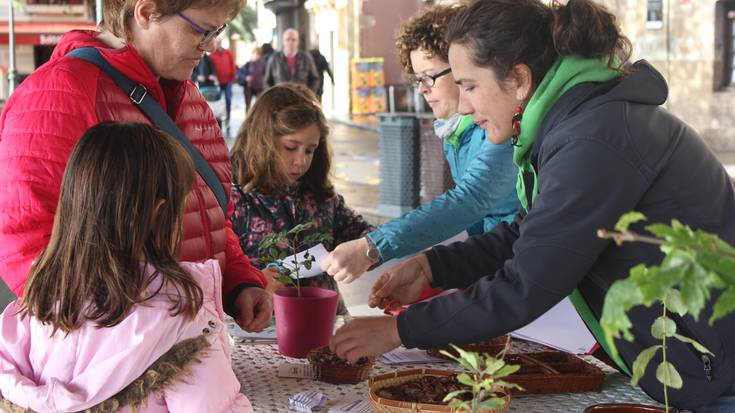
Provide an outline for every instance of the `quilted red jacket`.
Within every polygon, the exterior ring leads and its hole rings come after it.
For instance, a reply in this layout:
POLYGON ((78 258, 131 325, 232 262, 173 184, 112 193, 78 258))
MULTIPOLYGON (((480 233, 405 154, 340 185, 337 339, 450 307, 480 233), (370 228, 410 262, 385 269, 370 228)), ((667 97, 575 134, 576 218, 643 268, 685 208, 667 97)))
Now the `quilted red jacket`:
MULTIPOLYGON (((63 171, 73 146, 85 130, 99 122, 113 120, 151 123, 109 77, 92 64, 64 55, 73 49, 88 46, 97 47, 105 58, 118 70, 132 80, 143 84, 206 158, 223 184, 229 199, 231 174, 228 150, 212 112, 191 81, 158 80, 132 46, 112 49, 96 39, 97 31, 72 31, 65 35, 56 47, 52 59, 28 77, 9 99, 0 117, 0 275, 14 293, 22 294, 32 260, 39 255, 49 239, 63 171)), ((213 257, 219 261, 223 274, 223 294, 226 298, 234 288, 244 283, 265 286, 263 274, 251 265, 239 246, 238 239, 232 230, 229 215, 232 211, 231 200, 226 220, 213 193, 198 175, 186 203, 183 237, 179 258, 184 261, 203 261, 213 257)))

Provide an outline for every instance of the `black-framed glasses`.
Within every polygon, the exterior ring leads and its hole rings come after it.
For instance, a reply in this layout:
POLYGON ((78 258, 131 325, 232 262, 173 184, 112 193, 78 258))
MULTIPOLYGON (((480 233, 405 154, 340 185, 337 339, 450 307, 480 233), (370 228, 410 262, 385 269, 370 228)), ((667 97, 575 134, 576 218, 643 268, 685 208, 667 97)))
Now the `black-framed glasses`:
POLYGON ((451 68, 448 68, 434 75, 414 76, 411 81, 418 89, 420 83, 427 88, 431 88, 435 85, 436 79, 445 75, 451 73, 451 68))
POLYGON ((201 34, 202 34, 202 38, 198 45, 200 49, 205 47, 204 46, 212 40, 216 38, 227 28, 227 24, 222 25, 222 26, 214 30, 207 30, 203 28, 193 21, 181 13, 179 12, 175 14, 186 22, 196 31, 201 34))

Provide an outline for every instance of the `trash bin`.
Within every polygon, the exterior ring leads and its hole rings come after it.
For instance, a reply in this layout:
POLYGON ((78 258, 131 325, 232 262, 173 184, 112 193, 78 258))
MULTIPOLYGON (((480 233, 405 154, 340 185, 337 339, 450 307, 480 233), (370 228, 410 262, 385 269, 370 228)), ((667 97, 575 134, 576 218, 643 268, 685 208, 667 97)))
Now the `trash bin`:
POLYGON ((434 118, 432 114, 417 114, 419 123, 420 143, 420 174, 421 178, 420 197, 421 204, 431 201, 454 186, 454 182, 452 178, 449 166, 444 155, 443 141, 437 137, 434 131, 433 122, 434 118))
POLYGON ((418 120, 414 114, 398 113, 384 113, 379 115, 380 123, 379 127, 380 167, 380 197, 378 209, 379 214, 389 217, 397 217, 419 206, 420 174, 419 161, 420 157, 418 120))

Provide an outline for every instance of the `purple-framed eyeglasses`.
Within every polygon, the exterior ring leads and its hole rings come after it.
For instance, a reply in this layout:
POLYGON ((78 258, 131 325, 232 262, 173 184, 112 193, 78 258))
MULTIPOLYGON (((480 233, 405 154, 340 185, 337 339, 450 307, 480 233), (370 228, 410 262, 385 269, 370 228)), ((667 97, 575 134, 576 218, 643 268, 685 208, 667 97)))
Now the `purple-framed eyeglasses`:
POLYGON ((225 24, 218 28, 214 30, 207 30, 203 28, 193 21, 181 13, 177 11, 176 15, 189 24, 192 28, 203 36, 199 44, 199 48, 203 48, 206 44, 220 35, 226 28, 228 24, 225 24))

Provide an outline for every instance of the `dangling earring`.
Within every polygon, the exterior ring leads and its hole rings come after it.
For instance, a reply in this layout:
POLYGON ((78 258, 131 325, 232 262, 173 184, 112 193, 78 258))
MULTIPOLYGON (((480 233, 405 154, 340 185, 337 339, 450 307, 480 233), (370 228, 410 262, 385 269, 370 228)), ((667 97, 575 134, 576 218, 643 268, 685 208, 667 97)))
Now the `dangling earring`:
POLYGON ((524 109, 520 106, 517 107, 512 118, 512 125, 513 133, 511 137, 511 145, 514 146, 522 146, 518 144, 518 139, 521 131, 520 126, 524 109))

